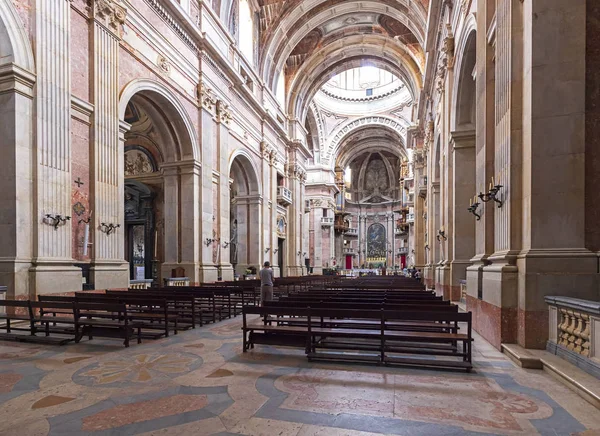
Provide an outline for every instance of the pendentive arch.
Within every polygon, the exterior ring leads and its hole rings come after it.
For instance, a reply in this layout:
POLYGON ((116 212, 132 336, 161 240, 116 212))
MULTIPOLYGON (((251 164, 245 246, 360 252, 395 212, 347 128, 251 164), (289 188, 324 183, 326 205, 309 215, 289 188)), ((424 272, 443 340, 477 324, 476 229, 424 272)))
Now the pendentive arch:
POLYGON ((314 54, 304 61, 303 65, 298 71, 289 87, 288 93, 287 111, 290 116, 303 122, 313 97, 326 82, 336 74, 347 70, 365 65, 372 65, 390 72, 394 74, 404 82, 414 101, 419 95, 422 83, 422 77, 418 66, 411 57, 407 55, 403 47, 399 44, 392 43, 380 37, 360 38, 347 37, 338 44, 332 45, 329 50, 314 54), (350 41, 355 41, 348 48, 345 44, 350 41))
POLYGON ((380 1, 359 1, 337 0, 326 3, 322 0, 304 0, 295 7, 290 9, 280 18, 276 27, 270 30, 261 59, 260 71, 267 85, 272 88, 277 77, 282 68, 284 63, 295 46, 313 29, 325 23, 334 15, 347 14, 358 11, 379 13, 394 18, 408 27, 423 47, 424 43, 426 15, 421 7, 415 6, 419 2, 412 2, 408 7, 396 1, 393 6, 380 1))
POLYGON ((381 128, 394 134, 398 141, 398 149, 405 150, 405 143, 406 127, 396 120, 388 116, 380 115, 374 115, 355 119, 341 126, 331 135, 332 139, 324 153, 322 159, 326 161, 330 161, 330 165, 334 165, 337 156, 348 137, 359 129, 368 128, 381 128))

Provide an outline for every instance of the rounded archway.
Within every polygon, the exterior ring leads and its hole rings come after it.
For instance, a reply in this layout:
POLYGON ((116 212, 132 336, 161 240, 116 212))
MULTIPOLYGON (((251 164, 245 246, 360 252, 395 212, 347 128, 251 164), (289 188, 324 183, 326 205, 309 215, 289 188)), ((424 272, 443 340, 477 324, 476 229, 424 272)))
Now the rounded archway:
POLYGON ((248 270, 259 269, 261 260, 260 253, 260 234, 259 230, 261 220, 260 207, 261 199, 260 194, 261 192, 256 170, 249 155, 241 150, 233 154, 230 163, 230 232, 229 247, 230 261, 236 273, 241 276, 248 270))
MULTIPOLYGON (((196 208, 183 206, 200 202, 187 178, 197 176, 193 170, 200 157, 196 131, 189 115, 180 101, 169 89, 157 82, 149 80, 135 80, 122 90, 119 108, 120 119, 128 128, 124 135, 123 161, 124 183, 124 227, 123 236, 125 258, 130 264, 130 279, 161 281, 165 278, 180 276, 196 277, 194 252, 182 241, 181 230, 186 227, 185 222, 194 219, 196 208)), ((193 232, 185 237, 195 237, 193 232)))
POLYGON ((34 210, 35 192, 33 184, 34 176, 34 99, 35 67, 33 53, 27 33, 21 22, 15 7, 10 0, 0 0, 0 67, 3 85, 3 90, 0 94, 0 151, 2 157, 0 164, 0 216, 2 224, 3 243, 0 247, 0 257, 4 260, 0 264, 0 282, 8 287, 8 298, 29 295, 29 269, 31 260, 34 255, 31 246, 35 245, 37 218, 31 215, 34 210))

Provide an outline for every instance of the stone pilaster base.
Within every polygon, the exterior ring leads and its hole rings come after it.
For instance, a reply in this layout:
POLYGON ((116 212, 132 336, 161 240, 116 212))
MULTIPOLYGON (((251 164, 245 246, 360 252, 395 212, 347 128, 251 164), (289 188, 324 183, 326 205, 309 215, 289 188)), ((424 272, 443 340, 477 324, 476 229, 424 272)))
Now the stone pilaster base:
POLYGON ((313 275, 322 275, 323 273, 323 267, 321 266, 316 266, 314 267, 313 268, 313 275))
POLYGON ((466 269, 471 265, 471 261, 465 261, 453 260, 450 265, 451 272, 450 273, 451 277, 450 282, 450 292, 452 301, 459 301, 461 297, 461 286, 460 281, 465 280, 466 282, 467 274, 466 269))
POLYGON ((232 281, 234 276, 234 271, 232 265, 228 263, 220 265, 221 271, 221 277, 222 281, 232 281))
POLYGON ((518 312, 517 316, 518 332, 517 340, 518 344, 526 348, 544 349, 548 338, 548 309, 543 297, 554 295, 593 300, 597 300, 600 293, 600 274, 598 274, 598 260, 595 254, 585 250, 531 250, 518 256, 517 262, 518 272, 518 312))
POLYGON ((29 270, 31 290, 29 297, 34 298, 38 295, 57 293, 73 292, 82 290, 82 273, 80 268, 73 266, 72 262, 58 261, 38 261, 29 270))
POLYGON ((466 305, 467 311, 472 311, 473 321, 473 329, 491 344, 499 350, 501 349, 501 344, 514 342, 516 335, 516 308, 502 308, 485 301, 475 298, 469 294, 466 296, 466 305))
POLYGON ((199 265, 199 283, 213 283, 217 281, 218 277, 218 273, 217 269, 215 265, 199 265))
POLYGON ((435 284, 435 270, 433 266, 431 265, 426 265, 423 269, 423 273, 424 283, 426 287, 430 289, 434 288, 435 284))
POLYGON ((446 300, 450 300, 451 298, 450 278, 451 272, 449 265, 443 265, 436 268, 436 281, 435 286, 436 294, 442 296, 446 300))
POLYGON ((288 277, 294 277, 301 276, 302 274, 302 266, 289 266, 287 269, 287 273, 286 273, 288 277))
POLYGON ((111 261, 97 261, 92 263, 90 270, 90 280, 95 289, 124 288, 128 288, 130 275, 129 268, 129 264, 125 262, 111 261))
POLYGON ((8 291, 6 298, 10 299, 14 298, 23 297, 29 298, 30 292, 30 282, 29 284, 30 275, 31 261, 27 260, 11 259, 0 259, 0 285, 7 286, 8 291))

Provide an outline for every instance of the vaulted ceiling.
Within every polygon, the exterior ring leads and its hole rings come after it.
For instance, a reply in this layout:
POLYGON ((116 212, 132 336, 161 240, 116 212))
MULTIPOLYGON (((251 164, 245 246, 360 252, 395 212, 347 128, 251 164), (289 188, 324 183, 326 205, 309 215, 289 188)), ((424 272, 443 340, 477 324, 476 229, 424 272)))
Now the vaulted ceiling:
POLYGON ((312 97, 325 82, 334 75, 349 68, 369 64, 391 71, 404 80, 416 99, 421 84, 425 60, 423 49, 429 0, 259 0, 261 33, 259 69, 267 85, 274 91, 283 71, 285 83, 287 112, 294 118, 304 121, 312 97))

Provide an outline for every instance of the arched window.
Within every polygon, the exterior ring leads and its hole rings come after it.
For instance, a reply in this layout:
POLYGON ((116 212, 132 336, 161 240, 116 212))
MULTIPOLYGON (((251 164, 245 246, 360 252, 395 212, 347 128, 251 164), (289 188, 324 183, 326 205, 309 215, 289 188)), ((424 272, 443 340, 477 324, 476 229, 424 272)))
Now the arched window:
POLYGON ((242 53, 250 63, 252 66, 254 63, 254 29, 253 14, 248 0, 239 0, 239 48, 242 53))
POLYGON ((283 109, 285 110, 285 75, 283 70, 282 70, 279 76, 277 83, 276 92, 276 96, 277 100, 283 109))

